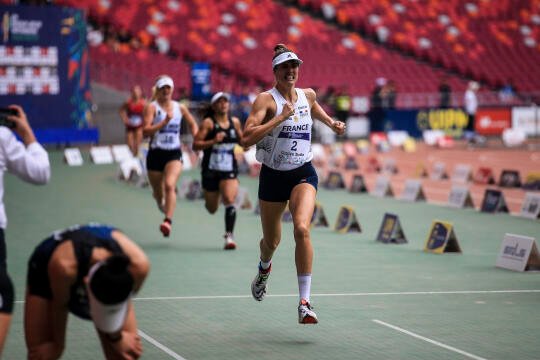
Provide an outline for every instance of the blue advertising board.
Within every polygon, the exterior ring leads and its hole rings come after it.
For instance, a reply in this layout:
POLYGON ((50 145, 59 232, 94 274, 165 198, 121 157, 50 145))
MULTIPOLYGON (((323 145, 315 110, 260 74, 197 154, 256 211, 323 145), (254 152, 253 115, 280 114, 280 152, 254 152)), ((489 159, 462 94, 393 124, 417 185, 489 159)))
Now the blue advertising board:
POLYGON ((89 129, 89 115, 91 100, 86 33, 86 23, 83 12, 77 9, 51 6, 10 6, 0 5, 0 106, 6 106, 10 104, 18 104, 24 108, 40 142, 61 142, 84 141, 97 142, 98 137, 97 129, 89 129))
POLYGON ((211 73, 210 64, 205 62, 193 62, 191 68, 191 72, 192 88, 191 92, 193 100, 209 100, 211 93, 211 73))
POLYGON ((461 109, 416 109, 412 110, 389 110, 385 112, 385 122, 384 131, 397 130, 404 130, 408 132, 411 137, 420 138, 424 130, 441 130, 446 134, 458 138, 462 136, 464 131, 467 127, 468 119, 467 114, 461 109))

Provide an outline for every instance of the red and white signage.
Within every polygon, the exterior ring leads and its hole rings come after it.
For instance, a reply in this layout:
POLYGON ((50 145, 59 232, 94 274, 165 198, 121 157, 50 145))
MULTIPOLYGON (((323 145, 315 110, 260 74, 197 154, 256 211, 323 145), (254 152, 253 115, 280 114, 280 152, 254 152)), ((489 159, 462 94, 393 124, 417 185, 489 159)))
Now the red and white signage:
POLYGON ((482 108, 477 111, 475 119, 475 129, 478 134, 483 135, 501 135, 506 128, 511 128, 512 124, 511 117, 511 108, 482 108))

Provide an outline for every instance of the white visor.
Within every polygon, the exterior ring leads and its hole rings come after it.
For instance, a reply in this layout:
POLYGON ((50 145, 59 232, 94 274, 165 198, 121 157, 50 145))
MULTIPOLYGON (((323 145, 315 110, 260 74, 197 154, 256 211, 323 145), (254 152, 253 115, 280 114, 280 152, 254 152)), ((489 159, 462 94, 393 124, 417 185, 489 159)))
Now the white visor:
POLYGON ((165 86, 170 86, 172 90, 174 87, 174 83, 172 79, 168 76, 165 76, 160 78, 156 81, 155 86, 158 90, 159 89, 165 86))
MULTIPOLYGON (((115 304, 105 304, 96 299, 91 290, 91 288, 88 284, 87 291, 90 308, 90 314, 95 325, 99 330, 108 333, 114 333, 120 331, 124 324, 127 315, 128 305, 131 295, 130 295, 122 302, 115 304)), ((93 275, 104 262, 98 262, 92 266, 88 274, 88 283, 89 285, 93 275)))
POLYGON ((212 105, 216 102, 221 98, 225 98, 228 102, 230 99, 230 95, 224 92, 218 92, 212 97, 210 102, 211 102, 212 105))
POLYGON ((295 53, 291 52, 286 52, 279 55, 275 58, 272 61, 272 67, 273 69, 278 65, 285 62, 290 61, 296 61, 299 65, 303 63, 303 61, 299 59, 295 53))

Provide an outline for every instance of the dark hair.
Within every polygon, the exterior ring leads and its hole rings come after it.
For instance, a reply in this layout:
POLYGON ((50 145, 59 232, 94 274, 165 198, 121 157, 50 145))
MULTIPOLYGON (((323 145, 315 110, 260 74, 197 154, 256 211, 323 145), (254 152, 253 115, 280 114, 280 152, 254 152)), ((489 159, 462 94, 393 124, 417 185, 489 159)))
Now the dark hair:
POLYGON ((111 255, 112 256, 105 260, 103 265, 96 270, 91 279, 89 285, 92 292, 96 299, 103 303, 108 305, 113 304, 117 304, 126 300, 133 289, 134 282, 133 277, 128 270, 130 259, 124 254, 111 255))
POLYGON ((274 48, 274 55, 272 59, 273 59, 282 54, 282 53, 291 52, 292 52, 291 50, 287 48, 284 44, 277 44, 274 48))
POLYGON ((205 119, 206 118, 213 118, 215 114, 215 110, 210 102, 205 102, 200 105, 198 112, 201 121, 205 119))

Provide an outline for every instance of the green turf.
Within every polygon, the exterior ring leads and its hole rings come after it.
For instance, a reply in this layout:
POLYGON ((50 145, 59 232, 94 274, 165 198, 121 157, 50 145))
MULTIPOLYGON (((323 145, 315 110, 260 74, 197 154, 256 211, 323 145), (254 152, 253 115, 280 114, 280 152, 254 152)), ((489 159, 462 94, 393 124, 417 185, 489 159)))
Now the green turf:
MULTIPOLYGON (((135 303, 140 330, 186 359, 464 359, 468 357, 375 323, 377 319, 485 359, 540 359, 538 308, 540 293, 455 293, 461 291, 540 290, 540 273, 519 273, 495 268, 495 261, 505 232, 540 237, 540 222, 503 214, 484 214, 473 210, 455 209, 423 203, 410 203, 338 191, 319 190, 318 197, 332 227, 341 205, 353 205, 362 227, 362 233, 339 234, 328 228, 316 228, 311 231, 315 251, 312 299, 320 319, 317 326, 301 326, 296 323, 297 287, 294 264, 294 244, 291 224, 284 224, 282 242, 274 258, 268 298, 259 304, 250 298, 249 284, 255 274, 261 233, 259 217, 244 209, 238 215, 236 238, 239 248, 231 252, 222 251, 223 209, 213 216, 207 214, 201 201, 180 201, 174 219, 171 239, 162 238, 158 230, 161 217, 148 190, 116 181, 116 165, 93 165, 71 168, 62 163, 61 153, 52 153, 53 174, 51 183, 45 187, 30 186, 7 174, 5 200, 9 223, 6 233, 9 269, 16 287, 17 300, 23 300, 27 260, 34 247, 52 231, 72 224, 95 221, 112 224, 122 229, 146 251, 152 263, 151 272, 135 303), (422 249, 433 218, 453 223, 463 254, 428 255, 422 249), (409 243, 402 245, 384 245, 374 241, 385 211, 397 214, 409 243), (425 294, 430 291, 449 293, 425 294)), ((102 358, 99 346, 90 323, 71 316, 64 359, 102 358)), ((22 304, 17 302, 10 333, 4 352, 4 359, 25 359, 22 325, 22 304)), ((145 340, 145 359, 169 359, 173 358, 145 340)), ((252 201, 256 199, 257 179, 241 177, 241 185, 247 187, 252 201)), ((199 178, 198 171, 189 171, 183 177, 199 178)))

